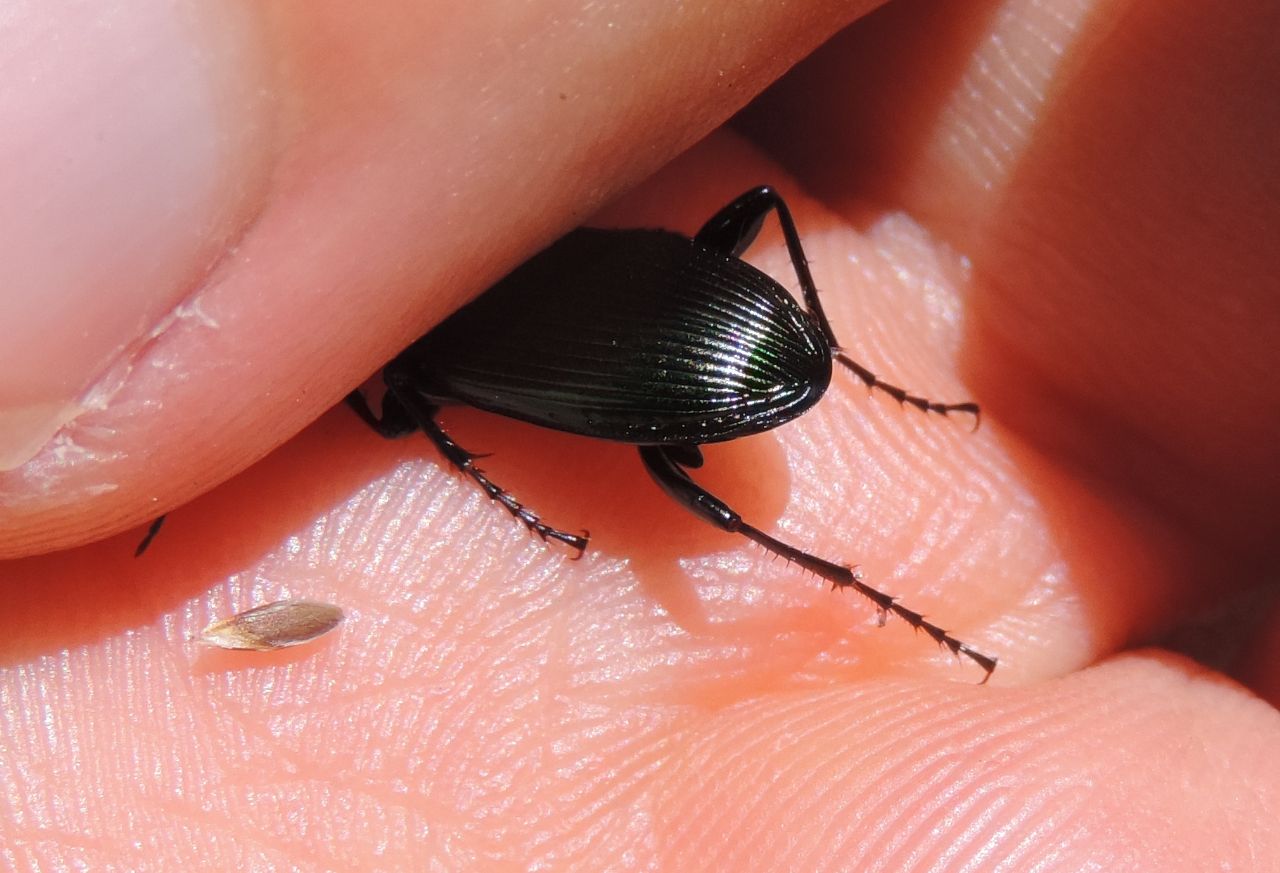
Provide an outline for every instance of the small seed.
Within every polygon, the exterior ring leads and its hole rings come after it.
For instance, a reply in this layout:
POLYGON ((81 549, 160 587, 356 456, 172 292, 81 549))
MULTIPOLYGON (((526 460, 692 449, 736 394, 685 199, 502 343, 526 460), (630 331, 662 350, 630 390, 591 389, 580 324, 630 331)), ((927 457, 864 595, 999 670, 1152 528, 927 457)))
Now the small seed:
POLYGON ((201 642, 225 649, 267 651, 308 643, 333 630, 343 621, 344 613, 340 608, 328 603, 300 600, 283 600, 262 605, 214 622, 207 626, 199 637, 201 642))

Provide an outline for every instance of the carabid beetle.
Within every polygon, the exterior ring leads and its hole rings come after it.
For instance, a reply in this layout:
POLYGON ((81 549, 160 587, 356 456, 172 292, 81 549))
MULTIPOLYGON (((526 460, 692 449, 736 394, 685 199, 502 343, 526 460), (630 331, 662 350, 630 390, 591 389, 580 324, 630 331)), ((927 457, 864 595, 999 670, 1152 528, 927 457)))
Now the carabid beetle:
POLYGON ((636 445, 654 481, 685 508, 724 531, 738 533, 840 587, 853 588, 870 599, 884 615, 892 611, 957 655, 967 655, 990 675, 997 662, 865 583, 858 572, 804 552, 748 524, 732 508, 696 484, 687 472, 703 465, 699 446, 770 430, 801 415, 817 403, 829 385, 835 359, 869 386, 928 412, 980 414, 976 403, 941 404, 917 397, 883 381, 842 352, 820 302, 791 212, 773 188, 764 185, 745 192, 714 215, 692 239, 664 230, 575 229, 404 350, 382 370, 387 390, 379 419, 359 391, 347 396, 348 404, 377 432, 390 439, 421 430, 448 460, 536 534, 585 551, 588 537, 552 527, 488 478, 436 420, 440 406, 462 404, 561 431, 636 445), (777 281, 740 259, 771 211, 776 213, 803 295, 803 309, 777 281))

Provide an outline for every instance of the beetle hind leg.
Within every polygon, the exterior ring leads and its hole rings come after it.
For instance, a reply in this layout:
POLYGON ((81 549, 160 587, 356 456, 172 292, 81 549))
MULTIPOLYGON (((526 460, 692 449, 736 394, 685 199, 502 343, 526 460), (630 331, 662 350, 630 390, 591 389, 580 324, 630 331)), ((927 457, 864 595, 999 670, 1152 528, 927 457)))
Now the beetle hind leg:
MULTIPOLYGON (((571 533, 545 524, 538 515, 518 501, 515 497, 488 478, 474 462, 477 457, 457 444, 439 424, 436 420, 437 407, 424 400, 408 385, 399 385, 394 372, 388 371, 388 394, 384 404, 384 423, 390 415, 403 415, 404 421, 412 424, 411 429, 421 429, 425 436, 432 441, 451 464, 474 481, 490 499, 498 503, 543 541, 552 540, 564 543, 577 551, 580 558, 589 543, 589 535, 571 533)), ((395 429, 392 435, 398 435, 405 431, 395 429)))
POLYGON ((662 446, 641 446, 639 451, 649 473, 664 491, 683 506, 704 520, 727 532, 742 534, 766 549, 832 583, 834 588, 851 588, 871 600, 882 616, 891 613, 900 617, 918 631, 922 631, 954 655, 967 657, 985 670, 984 683, 996 667, 996 659, 982 653, 928 620, 920 613, 905 607, 894 598, 864 583, 859 571, 824 560, 783 542, 745 522, 737 512, 693 481, 670 450, 662 446))

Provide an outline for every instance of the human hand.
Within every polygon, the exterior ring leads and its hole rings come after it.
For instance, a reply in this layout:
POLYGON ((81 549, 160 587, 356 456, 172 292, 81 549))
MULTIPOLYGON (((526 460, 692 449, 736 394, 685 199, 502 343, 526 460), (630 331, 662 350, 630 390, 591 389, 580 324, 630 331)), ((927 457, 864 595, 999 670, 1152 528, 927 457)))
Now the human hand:
MULTIPOLYGON (((836 39, 744 115, 594 220, 690 230, 737 192, 767 180, 788 195, 837 333, 856 358, 922 393, 984 403, 982 430, 901 410, 838 372, 822 405, 782 430, 711 449, 698 478, 759 524, 823 555, 860 563, 870 578, 1002 660, 990 687, 897 624, 877 629, 870 608, 689 517, 649 484, 631 448, 554 435, 462 410, 447 420, 501 482, 560 525, 592 529, 592 549, 581 562, 539 543, 444 467, 423 440, 381 443, 339 408, 239 476, 177 510, 150 554, 133 561, 137 532, 3 565, 3 762, 11 793, 1 841, 18 867, 61 860, 134 869, 244 864, 330 868, 638 867, 720 869, 1014 868, 1199 870, 1218 863, 1264 870, 1274 857, 1276 712, 1215 673, 1158 650, 1106 657, 1239 595, 1269 558, 1275 484, 1274 267, 1268 232, 1276 220, 1273 12, 1262 5, 1057 8, 895 4, 836 39), (351 618, 333 642, 266 657, 195 653, 185 638, 215 615, 288 594, 341 602, 351 618)), ((141 347, 105 409, 83 415, 29 464, 0 478, 6 555, 45 551, 134 525, 250 465, 445 313, 690 142, 858 8, 728 9, 656 19, 649 8, 519 16, 497 5, 369 20, 322 8, 206 27, 239 62, 219 106, 252 110, 209 189, 222 201, 161 260, 152 237, 114 271, 132 288, 144 263, 164 261, 157 316, 184 299, 183 316, 141 347), (266 104, 244 99, 279 57, 266 104)), ((1264 630, 1237 674, 1275 702, 1279 687, 1264 630)), ((775 276, 792 281, 772 227, 749 254, 775 276)))

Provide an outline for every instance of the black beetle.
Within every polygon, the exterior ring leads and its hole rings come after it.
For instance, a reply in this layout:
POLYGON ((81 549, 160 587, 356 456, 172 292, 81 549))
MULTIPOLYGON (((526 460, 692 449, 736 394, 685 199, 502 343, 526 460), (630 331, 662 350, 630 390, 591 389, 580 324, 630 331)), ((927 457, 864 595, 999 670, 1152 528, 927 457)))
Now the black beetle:
POLYGON ((387 392, 379 419, 356 391, 346 401, 377 432, 391 439, 421 430, 453 464, 535 533, 584 551, 588 537, 551 527, 486 476, 436 421, 439 406, 462 404, 560 431, 637 445, 649 474, 670 496, 698 516, 728 532, 738 533, 840 587, 852 587, 873 601, 883 615, 892 611, 957 655, 964 654, 990 674, 997 662, 862 581, 859 572, 803 552, 746 523, 732 508, 696 484, 686 472, 703 464, 699 446, 770 430, 802 414, 818 402, 828 386, 835 358, 866 384, 926 411, 980 413, 975 403, 941 404, 917 397, 884 382, 842 352, 820 303, 790 210, 772 187, 760 186, 744 193, 714 215, 692 239, 664 230, 575 229, 404 350, 382 370, 387 392), (803 294, 804 308, 775 280, 738 258, 756 236, 769 212, 776 211, 803 294))

